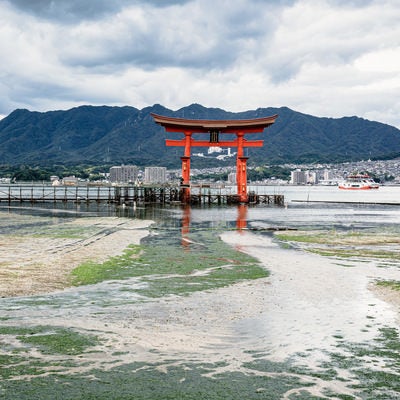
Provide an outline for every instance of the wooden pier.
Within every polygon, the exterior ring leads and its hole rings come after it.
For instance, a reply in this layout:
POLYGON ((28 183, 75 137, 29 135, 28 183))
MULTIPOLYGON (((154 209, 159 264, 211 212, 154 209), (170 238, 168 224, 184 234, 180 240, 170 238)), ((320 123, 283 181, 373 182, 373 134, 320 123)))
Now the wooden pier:
MULTIPOLYGON (((60 202, 90 203, 95 202, 100 203, 105 202, 111 204, 124 205, 143 204, 179 204, 184 202, 184 189, 180 186, 94 186, 90 185, 68 186, 34 185, 20 185, 14 184, 0 186, 0 202, 5 202, 9 203, 22 202, 38 203, 51 202, 55 203, 60 202)), ((240 196, 234 194, 230 194, 220 189, 209 189, 206 191, 199 191, 189 197, 186 201, 192 204, 207 205, 240 204, 240 196)), ((260 195, 250 192, 248 195, 248 204, 263 204, 284 205, 284 195, 260 195)))
MULTIPOLYGON (((193 193, 190 197, 190 204, 215 204, 219 205, 226 204, 237 204, 241 203, 240 196, 236 195, 228 194, 207 194, 193 195, 193 193)), ((248 204, 271 204, 283 206, 284 204, 284 195, 258 195, 250 193, 248 197, 248 204)))

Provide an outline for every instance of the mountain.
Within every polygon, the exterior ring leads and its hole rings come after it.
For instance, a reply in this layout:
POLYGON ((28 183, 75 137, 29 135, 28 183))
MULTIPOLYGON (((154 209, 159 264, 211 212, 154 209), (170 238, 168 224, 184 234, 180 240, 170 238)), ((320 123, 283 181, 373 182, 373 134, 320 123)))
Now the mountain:
MULTIPOLYGON (((372 158, 376 159, 393 158, 400 155, 400 130, 392 126, 356 117, 330 118, 322 118, 304 114, 285 107, 277 108, 265 108, 235 113, 216 108, 207 108, 195 103, 174 112, 157 104, 140 110, 133 107, 82 106, 63 111, 34 112, 23 109, 17 109, 0 121, 0 164, 21 165, 84 164, 113 164, 160 165, 170 167, 179 167, 183 149, 178 147, 165 147, 165 138, 180 138, 182 134, 167 134, 162 127, 154 123, 150 113, 184 118, 201 119, 244 119, 264 117, 278 114, 277 122, 260 134, 252 134, 250 139, 264 139, 264 147, 248 149, 249 164, 281 163, 290 162, 328 162, 353 161, 372 158)), ((193 168, 208 165, 224 165, 235 162, 233 158, 224 161, 193 157, 193 168)), ((207 148, 196 148, 194 152, 206 152, 207 148)))

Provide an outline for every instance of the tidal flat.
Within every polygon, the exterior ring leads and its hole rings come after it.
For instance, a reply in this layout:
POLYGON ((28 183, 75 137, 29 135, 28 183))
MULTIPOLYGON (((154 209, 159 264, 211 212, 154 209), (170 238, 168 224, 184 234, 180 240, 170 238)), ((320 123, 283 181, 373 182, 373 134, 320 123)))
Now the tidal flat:
MULTIPOLYGON (((0 273, 16 273, 8 278, 19 282, 18 273, 23 268, 48 271, 31 276, 39 278, 37 284, 31 281, 36 291, 0 298, 0 397, 7 399, 333 399, 400 399, 399 307, 395 300, 385 297, 388 290, 398 292, 381 284, 382 294, 375 291, 377 282, 399 282, 397 259, 373 257, 340 257, 339 252, 328 257, 307 251, 316 246, 345 246, 351 234, 358 239, 349 246, 371 246, 372 237, 381 235, 379 229, 373 232, 364 230, 338 231, 341 243, 329 242, 333 231, 327 229, 312 233, 320 240, 309 239, 306 248, 298 240, 258 229, 266 224, 259 209, 250 212, 246 229, 236 229, 234 214, 231 223, 205 223, 202 211, 193 211, 190 229, 183 222, 184 210, 166 210, 172 221, 108 217, 56 218, 26 214, 6 214, 0 223, 10 228, 1 234, 0 273), (57 286, 46 284, 45 279, 58 268, 65 267, 57 286)), ((393 241, 376 243, 395 253, 397 243, 393 234, 393 241)), ((294 236, 304 234, 299 228, 294 236)))

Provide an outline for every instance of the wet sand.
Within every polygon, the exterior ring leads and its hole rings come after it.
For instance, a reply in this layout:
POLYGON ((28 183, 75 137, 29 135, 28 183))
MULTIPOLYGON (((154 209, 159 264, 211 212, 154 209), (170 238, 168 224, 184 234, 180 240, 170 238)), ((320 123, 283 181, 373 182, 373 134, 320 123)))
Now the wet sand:
MULTIPOLYGON (((80 264, 87 261, 102 262, 110 257, 122 254, 129 244, 139 244, 141 238, 145 237, 149 233, 146 229, 153 221, 137 220, 107 217, 108 218, 80 218, 64 223, 63 226, 72 229, 81 229, 91 233, 84 238, 64 238, 47 237, 43 235, 0 235, 0 297, 19 296, 53 292, 69 286, 69 273, 80 264)), ((2 218, 18 219, 18 216, 3 214, 2 218)), ((21 221, 25 221, 22 217, 21 221)))
MULTIPOLYGON (((136 278, 56 291, 65 286, 66 276, 73 267, 88 259, 100 261, 120 253, 131 243, 136 243, 147 234, 148 221, 103 218, 90 220, 86 219, 71 221, 72 224, 88 224, 95 232, 84 240, 20 237, 16 240, 3 236, 0 252, 1 268, 1 291, 8 296, 55 291, 52 295, 32 298, 32 307, 5 298, 4 313, 14 320, 29 324, 62 326, 95 333, 103 339, 96 351, 85 355, 84 364, 72 369, 69 373, 87 371, 97 367, 105 369, 137 361, 152 363, 165 362, 164 367, 184 362, 224 363, 212 373, 227 371, 240 371, 252 374, 255 370, 246 370, 244 363, 253 361, 254 353, 274 362, 294 361, 316 370, 330 352, 336 352, 341 341, 358 343, 370 341, 378 336, 380 327, 398 326, 399 310, 399 293, 383 288, 376 288, 373 284, 376 279, 398 279, 398 270, 387 268, 379 268, 372 262, 358 262, 349 267, 341 265, 340 261, 292 249, 283 249, 268 236, 258 235, 249 231, 227 231, 220 238, 230 245, 259 259, 271 273, 270 277, 241 283, 220 289, 197 292, 187 296, 169 296, 158 299, 139 299, 134 292, 135 285, 141 285, 140 278, 136 278), (49 300, 56 305, 34 307, 35 301, 49 300), (106 308, 101 302, 106 298, 106 308), (13 275, 7 279, 7 273, 13 275)), ((314 383, 313 394, 317 396, 327 389, 350 395, 355 393, 350 389, 351 379, 346 387, 342 379, 348 379, 347 370, 340 370, 337 379, 321 381, 314 377, 301 376, 303 380, 314 383)))
MULTIPOLYGON (((400 310, 400 295, 398 291, 374 285, 375 279, 398 279, 397 271, 383 269, 363 263, 351 268, 342 267, 338 261, 296 250, 282 249, 268 237, 246 232, 230 232, 222 233, 222 239, 230 245, 259 259, 272 274, 269 278, 246 282, 217 290, 195 293, 184 298, 171 297, 134 306, 133 315, 141 314, 139 325, 145 324, 141 329, 161 327, 150 332, 143 333, 145 340, 161 351, 167 351, 171 345, 183 351, 189 350, 186 346, 197 348, 206 347, 217 338, 221 349, 227 337, 244 337, 257 342, 271 342, 271 351, 277 359, 282 359, 295 352, 303 351, 316 343, 335 344, 334 335, 343 334, 350 340, 357 340, 367 318, 373 316, 381 320, 381 324, 392 322, 400 310), (226 333, 215 334, 213 338, 201 332, 214 332, 220 326, 226 333), (300 347, 295 342, 303 343, 300 347)), ((130 244, 138 244, 148 233, 147 228, 152 221, 113 218, 84 218, 72 220, 69 224, 92 229, 92 234, 84 239, 34 237, 2 235, 0 249, 0 297, 24 296, 43 294, 59 291, 69 286, 69 272, 81 263, 89 260, 100 262, 119 254, 130 244)), ((137 279, 125 281, 126 286, 136 285, 137 279)), ((89 293, 94 288, 86 287, 85 292, 89 293)), ((123 316, 124 322, 129 321, 129 317, 123 316)))
POLYGON ((346 340, 356 342, 373 338, 377 333, 377 327, 398 325, 400 294, 395 291, 381 287, 376 288, 374 282, 378 279, 398 280, 398 273, 397 269, 386 269, 377 267, 374 262, 360 262, 345 267, 341 261, 292 249, 282 249, 269 238, 254 235, 247 231, 241 241, 234 233, 227 233, 222 236, 225 241, 260 259, 271 272, 265 295, 268 299, 267 311, 262 319, 266 329, 265 341, 270 341, 275 359, 281 359, 297 352, 308 352, 308 349, 319 347, 324 350, 332 350, 336 345, 336 337, 340 336, 346 340), (375 327, 365 328, 372 319, 375 327))
MULTIPOLYGON (((362 330, 374 319, 376 327, 395 324, 399 309, 399 294, 389 289, 373 286, 374 279, 396 279, 397 272, 362 263, 348 269, 332 259, 295 250, 282 249, 268 237, 256 235, 248 231, 239 233, 230 231, 223 234, 222 239, 231 245, 258 258, 271 273, 271 277, 246 282, 215 290, 194 293, 184 297, 173 296, 113 308, 112 315, 105 313, 103 322, 101 316, 92 317, 93 307, 78 307, 66 299, 60 319, 53 315, 52 323, 69 326, 71 320, 65 318, 69 304, 74 315, 74 325, 83 329, 110 329, 116 334, 120 333, 125 345, 141 348, 148 355, 155 350, 166 355, 177 352, 196 354, 203 359, 224 358, 228 357, 231 361, 236 357, 243 359, 245 350, 264 349, 275 361, 282 361, 296 353, 307 352, 311 349, 330 350, 336 346, 336 335, 350 341, 369 340, 377 334, 377 329, 362 330), (232 351, 232 344, 239 342, 238 353, 232 351), (126 337, 134 337, 134 343, 128 343, 126 337)), ((29 253, 16 257, 22 243, 13 244, 12 254, 20 261, 9 264, 9 271, 24 263, 24 272, 15 280, 2 279, 0 288, 9 295, 56 290, 65 286, 66 276, 73 267, 87 259, 103 260, 110 256, 121 253, 128 244, 139 241, 147 232, 142 229, 149 223, 144 221, 98 219, 96 223, 99 228, 98 233, 83 241, 56 240, 60 248, 54 252, 54 240, 29 238, 31 249, 43 240, 47 247, 42 246, 41 255, 29 253), (101 229, 113 227, 116 231, 105 235, 101 235, 101 229), (30 266, 34 259, 35 266, 30 266)), ((105 282, 99 285, 64 290, 65 296, 83 295, 88 299, 102 292, 108 292, 111 299, 117 302, 120 288, 133 288, 141 281, 137 277, 117 283, 105 282)))

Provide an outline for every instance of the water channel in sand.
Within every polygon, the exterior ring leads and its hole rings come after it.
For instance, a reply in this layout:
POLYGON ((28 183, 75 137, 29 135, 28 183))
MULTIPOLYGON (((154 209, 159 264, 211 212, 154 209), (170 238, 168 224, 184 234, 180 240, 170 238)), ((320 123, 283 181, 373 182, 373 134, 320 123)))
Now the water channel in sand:
MULTIPOLYGON (((233 371, 249 373, 246 363, 263 360, 282 364, 287 362, 319 372, 325 362, 338 371, 336 377, 328 379, 300 374, 305 386, 300 389, 320 399, 329 392, 366 399, 351 387, 359 380, 345 368, 332 363, 331 354, 349 352, 339 347, 344 343, 368 344, 377 338, 382 328, 399 329, 398 303, 386 301, 369 288, 377 279, 400 280, 399 265, 395 262, 383 266, 375 261, 341 261, 307 253, 297 248, 283 249, 273 237, 271 230, 287 228, 292 229, 364 230, 373 228, 397 230, 400 220, 400 206, 373 204, 329 204, 319 203, 317 190, 300 188, 296 196, 294 188, 287 198, 288 207, 218 207, 183 209, 179 207, 111 210, 107 208, 57 210, 38 208, 1 209, 0 213, 23 216, 28 224, 30 216, 77 219, 89 217, 129 218, 155 221, 148 236, 143 240, 148 242, 167 241, 175 246, 184 246, 189 253, 195 241, 197 231, 214 231, 228 244, 259 259, 270 273, 269 277, 209 291, 196 292, 184 297, 174 295, 148 300, 134 291, 144 284, 138 277, 31 296, 0 299, 0 314, 5 325, 53 325, 95 331, 104 341, 99 353, 85 355, 86 364, 78 367, 75 372, 126 364, 133 360, 149 363, 171 360, 223 364, 213 372, 233 371)), ((386 191, 375 192, 368 203, 376 203, 380 193, 384 193, 382 202, 396 202, 398 188, 393 188, 390 197, 386 191)), ((385 360, 377 358, 373 364, 364 367, 379 371, 385 360)), ((300 394, 299 390, 283 392, 282 398, 300 394)), ((3 232, 10 233, 14 231, 10 222, 3 232)), ((390 391, 390 396, 381 398, 398 398, 390 391)), ((335 197, 337 188, 329 188, 335 197)), ((399 370, 393 367, 393 374, 399 374, 399 370)), ((271 377, 274 372, 262 372, 271 377)), ((323 197, 329 190, 323 188, 323 197)), ((295 373, 282 371, 289 376, 295 373)))

